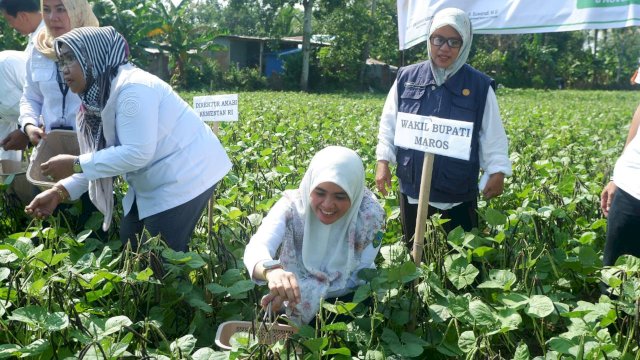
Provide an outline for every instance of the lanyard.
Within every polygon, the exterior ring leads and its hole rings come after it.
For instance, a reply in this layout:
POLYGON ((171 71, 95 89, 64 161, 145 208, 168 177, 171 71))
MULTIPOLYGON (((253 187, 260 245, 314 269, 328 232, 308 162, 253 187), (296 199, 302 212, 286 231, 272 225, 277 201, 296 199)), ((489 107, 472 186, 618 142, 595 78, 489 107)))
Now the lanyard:
MULTIPOLYGON (((62 114, 61 119, 65 119, 66 98, 69 88, 65 82, 62 79, 59 68, 60 67, 56 66, 56 75, 60 91, 62 95, 62 114)), ((62 126, 66 125, 63 123, 64 124, 59 124, 62 126)))

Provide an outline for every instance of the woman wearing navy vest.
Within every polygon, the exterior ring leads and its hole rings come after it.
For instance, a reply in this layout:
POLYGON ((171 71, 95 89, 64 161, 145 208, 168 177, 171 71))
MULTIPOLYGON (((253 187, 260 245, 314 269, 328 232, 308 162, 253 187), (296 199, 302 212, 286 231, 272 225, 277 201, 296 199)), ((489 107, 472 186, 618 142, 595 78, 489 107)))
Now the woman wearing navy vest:
POLYGON ((504 176, 511 176, 511 165, 508 155, 508 141, 503 126, 494 89, 495 83, 492 79, 465 63, 468 57, 472 40, 471 23, 466 13, 460 9, 446 8, 435 14, 430 27, 427 47, 430 59, 426 61, 399 69, 396 81, 388 94, 381 117, 376 154, 377 158, 376 183, 378 190, 385 195, 391 184, 391 174, 388 163, 397 164, 396 173, 400 183, 403 230, 407 242, 414 236, 424 152, 396 147, 394 141, 397 113, 402 112, 470 122, 474 123, 471 146, 471 155, 468 161, 435 155, 430 193, 429 216, 438 213, 450 221, 443 225, 447 232, 459 226, 468 231, 477 226, 477 196, 480 188, 485 200, 499 195, 503 192, 504 176), (478 187, 478 178, 482 167, 483 176, 478 187))

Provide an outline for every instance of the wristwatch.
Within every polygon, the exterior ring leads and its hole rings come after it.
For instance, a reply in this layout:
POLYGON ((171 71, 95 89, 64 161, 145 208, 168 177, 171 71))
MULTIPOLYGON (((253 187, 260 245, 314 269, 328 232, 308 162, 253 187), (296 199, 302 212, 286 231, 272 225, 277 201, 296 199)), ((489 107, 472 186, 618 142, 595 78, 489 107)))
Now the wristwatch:
POLYGON ((279 260, 267 260, 262 263, 263 269, 263 276, 266 280, 266 274, 270 271, 276 269, 281 269, 283 268, 279 260))
POLYGON ((76 173, 82 173, 83 171, 80 163, 79 156, 77 156, 74 161, 73 166, 73 172, 76 173))

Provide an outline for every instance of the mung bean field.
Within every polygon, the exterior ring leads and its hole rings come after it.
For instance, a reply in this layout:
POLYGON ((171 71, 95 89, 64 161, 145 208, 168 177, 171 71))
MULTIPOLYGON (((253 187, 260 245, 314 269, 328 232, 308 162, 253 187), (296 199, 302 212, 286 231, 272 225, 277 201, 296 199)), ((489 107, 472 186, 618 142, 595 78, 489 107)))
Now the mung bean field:
MULTIPOLYGON (((422 265, 416 267, 401 239, 398 202, 394 191, 388 198, 377 194, 387 213, 386 228, 376 270, 361 271, 360 276, 369 281, 355 292, 353 303, 324 304, 316 326, 303 326, 295 336, 271 346, 239 339, 231 351, 222 351, 215 344, 217 326, 228 320, 255 321, 259 316, 258 301, 267 288, 252 283, 241 260, 245 245, 284 190, 297 187, 313 154, 327 145, 342 145, 358 151, 365 165, 367 186, 373 190, 378 121, 386 96, 373 94, 313 94, 282 92, 239 92, 239 122, 220 124, 219 137, 232 160, 233 169, 218 186, 213 202, 200 219, 188 253, 172 251, 156 239, 136 251, 121 244, 114 230, 108 239, 97 239, 94 233, 102 222, 98 213, 77 229, 78 204, 72 205, 46 221, 27 219, 7 192, 11 178, 1 185, 0 232, 0 358, 61 359, 295 359, 640 359, 640 259, 623 256, 613 268, 603 268, 601 261, 607 223, 599 209, 599 196, 623 147, 633 113, 640 100, 637 92, 512 90, 503 88, 497 92, 514 172, 506 181, 503 196, 479 203, 480 228, 470 233, 457 229, 446 235, 435 217, 429 220, 422 265), (333 321, 338 314, 347 315, 350 321, 333 321), (602 284, 612 287, 609 295, 604 295, 602 284), (356 306, 369 298, 372 306, 356 306)), ((124 192, 122 181, 115 189, 118 203, 124 192)), ((204 94, 184 93, 185 100, 204 94)))

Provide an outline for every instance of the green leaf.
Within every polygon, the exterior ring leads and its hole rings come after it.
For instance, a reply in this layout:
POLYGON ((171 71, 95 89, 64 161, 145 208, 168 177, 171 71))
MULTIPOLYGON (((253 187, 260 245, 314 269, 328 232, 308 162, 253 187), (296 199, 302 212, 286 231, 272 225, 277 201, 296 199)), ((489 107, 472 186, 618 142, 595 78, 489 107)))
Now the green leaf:
POLYGON ((62 312, 49 313, 46 309, 40 306, 32 305, 14 310, 8 318, 11 320, 22 322, 46 331, 58 331, 67 328, 69 325, 69 320, 66 314, 62 312))
POLYGON ((512 360, 528 360, 530 359, 530 355, 528 347, 525 343, 520 343, 516 349, 514 356, 512 360))
POLYGON ((487 208, 484 215, 485 215, 485 219, 490 226, 495 227, 497 226, 506 224, 507 216, 498 211, 492 208, 487 208))
POLYGON ((21 346, 13 344, 0 344, 0 359, 10 358, 14 358, 20 351, 22 348, 21 346))
POLYGON ((489 280, 483 283, 478 286, 480 288, 488 288, 501 289, 506 291, 510 291, 512 286, 517 280, 517 276, 509 270, 491 270, 489 276, 489 280))
POLYGON ((117 316, 109 318, 105 323, 104 330, 101 336, 107 336, 114 333, 121 331, 125 326, 131 326, 132 322, 127 316, 120 315, 122 316, 117 316))
POLYGON ((477 325, 490 327, 494 325, 496 321, 496 318, 491 308, 480 300, 474 300, 469 303, 469 311, 471 315, 474 319, 477 325))
POLYGON ((194 350, 197 340, 193 335, 186 335, 171 343, 170 348, 172 353, 176 355, 178 354, 178 348, 183 356, 188 355, 194 350))
POLYGON ((323 337, 324 338, 314 338, 303 341, 303 343, 310 351, 314 353, 318 353, 324 348, 328 345, 328 339, 323 337))
POLYGON ((332 348, 324 352, 324 355, 343 355, 350 356, 351 354, 350 350, 349 349, 345 347, 340 347, 342 348, 332 348))
POLYGON ((248 280, 242 280, 238 282, 237 282, 227 289, 230 295, 230 296, 234 297, 241 294, 244 294, 254 289, 255 285, 254 281, 248 280))
POLYGON ((210 348, 199 348, 196 352, 192 354, 191 358, 194 360, 229 360, 229 354, 221 351, 216 351, 210 348))
POLYGON ((5 280, 9 277, 10 273, 10 269, 5 267, 1 267, 3 268, 0 268, 0 282, 4 281, 5 280))
POLYGON ((455 287, 459 290, 463 288, 472 284, 479 272, 477 268, 471 264, 468 264, 465 258, 459 257, 452 262, 447 270, 447 277, 455 287))
POLYGON ((36 356, 42 354, 51 349, 52 349, 51 345, 48 340, 43 339, 39 339, 26 346, 21 349, 22 357, 31 357, 36 356))
POLYGON ((526 295, 518 293, 510 293, 505 295, 500 293, 498 296, 498 300, 506 306, 517 310, 525 308, 529 304, 530 300, 526 295))
POLYGON ((536 318, 544 318, 554 312, 554 307, 553 303, 549 297, 542 295, 533 295, 530 299, 529 303, 525 310, 525 313, 530 316, 536 318))
POLYGON ((470 353, 476 349, 476 339, 475 335, 473 331, 466 331, 462 333, 458 339, 458 345, 461 350, 465 353, 470 353))

